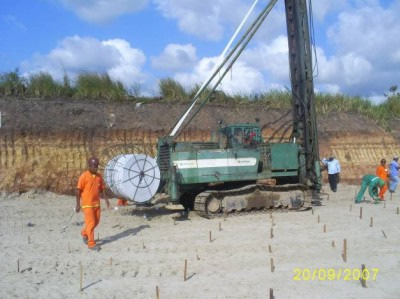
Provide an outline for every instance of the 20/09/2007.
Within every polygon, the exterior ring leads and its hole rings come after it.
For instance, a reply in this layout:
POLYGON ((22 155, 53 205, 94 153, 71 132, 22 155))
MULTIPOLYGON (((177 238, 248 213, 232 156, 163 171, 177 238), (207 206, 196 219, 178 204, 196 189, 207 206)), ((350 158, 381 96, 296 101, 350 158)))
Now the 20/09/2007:
POLYGON ((331 268, 318 268, 312 269, 306 268, 302 269, 300 268, 296 268, 292 271, 294 272, 293 280, 298 281, 303 281, 315 280, 324 281, 328 280, 330 281, 343 279, 348 281, 353 280, 358 280, 362 279, 367 281, 370 280, 376 280, 379 269, 377 268, 372 268, 370 269, 366 268, 362 270, 358 268, 341 268, 337 269, 331 268))

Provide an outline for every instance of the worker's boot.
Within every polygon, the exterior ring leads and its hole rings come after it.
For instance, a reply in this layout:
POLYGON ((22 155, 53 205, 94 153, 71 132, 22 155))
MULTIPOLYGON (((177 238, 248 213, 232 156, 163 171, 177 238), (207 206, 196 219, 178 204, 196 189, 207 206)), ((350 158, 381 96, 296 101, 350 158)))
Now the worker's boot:
POLYGON ((96 251, 100 251, 101 249, 101 248, 97 243, 95 246, 91 247, 89 247, 89 250, 96 251))

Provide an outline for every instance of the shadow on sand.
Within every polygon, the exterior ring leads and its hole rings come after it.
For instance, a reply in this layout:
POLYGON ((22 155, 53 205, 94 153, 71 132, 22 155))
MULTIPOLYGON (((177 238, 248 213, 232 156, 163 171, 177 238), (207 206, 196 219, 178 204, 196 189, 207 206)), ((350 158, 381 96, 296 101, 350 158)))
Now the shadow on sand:
POLYGON ((141 225, 135 228, 131 228, 124 231, 115 235, 108 237, 105 238, 99 241, 99 245, 103 246, 104 245, 118 240, 129 236, 133 236, 135 235, 142 230, 151 227, 148 225, 141 225))

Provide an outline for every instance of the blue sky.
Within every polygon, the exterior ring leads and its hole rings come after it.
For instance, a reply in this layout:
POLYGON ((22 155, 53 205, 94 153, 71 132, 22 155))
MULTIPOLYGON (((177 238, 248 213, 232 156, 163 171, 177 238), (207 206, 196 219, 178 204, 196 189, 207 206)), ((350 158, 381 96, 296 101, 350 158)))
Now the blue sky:
MULTIPOLYGON (((120 80, 128 87, 139 86, 142 93, 150 96, 158 94, 157 83, 160 78, 172 77, 188 88, 201 83, 207 78, 218 56, 222 51, 254 0, 85 0, 2 0, 0 14, 0 72, 7 72, 18 68, 24 76, 39 72, 47 72, 60 79, 65 71, 73 78, 78 74, 85 71, 109 74, 113 79, 120 80)), ((361 96, 380 101, 391 86, 399 84, 400 74, 400 0, 312 0, 312 4, 318 66, 318 75, 315 79, 315 87, 317 91, 361 96)), ((288 55, 283 0, 279 0, 252 41, 219 88, 229 93, 242 93, 263 92, 272 89, 284 89, 289 83, 288 55)), ((254 10, 260 11, 269 1, 260 0, 254 10)))

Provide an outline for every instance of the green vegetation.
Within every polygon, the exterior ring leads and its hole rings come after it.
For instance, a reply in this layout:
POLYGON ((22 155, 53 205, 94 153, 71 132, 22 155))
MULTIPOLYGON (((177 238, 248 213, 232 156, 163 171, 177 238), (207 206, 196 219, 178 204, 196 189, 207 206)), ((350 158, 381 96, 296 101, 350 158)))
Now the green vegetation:
POLYGON ((185 89, 180 83, 176 81, 171 78, 166 78, 168 79, 161 79, 159 82, 159 87, 162 98, 167 101, 188 101, 189 97, 185 89))
POLYGON ((26 85, 26 94, 31 95, 29 96, 48 98, 62 95, 63 90, 62 85, 54 81, 50 74, 40 72, 40 73, 29 76, 27 87, 26 85))
POLYGON ((24 95, 26 90, 26 87, 27 83, 25 79, 19 75, 19 71, 18 68, 13 72, 6 73, 0 75, 0 95, 11 96, 17 96, 24 95))
POLYGON ((110 100, 124 100, 129 96, 121 81, 112 81, 110 77, 106 74, 99 75, 92 73, 85 73, 78 75, 75 88, 76 90, 75 97, 80 98, 96 99, 100 98, 104 98, 110 100))
MULTIPOLYGON (((20 75, 18 69, 11 72, 0 74, 0 96, 25 98, 34 97, 43 99, 57 97, 92 100, 97 99, 104 99, 112 101, 121 101, 125 100, 138 101, 150 101, 155 99, 147 97, 142 97, 140 93, 141 87, 138 83, 133 84, 128 90, 121 82, 112 80, 107 74, 83 73, 79 74, 74 84, 66 73, 61 82, 54 80, 50 74, 41 72, 30 76, 26 78, 20 75)), ((389 92, 385 94, 386 100, 380 104, 373 104, 370 100, 357 97, 352 97, 339 94, 334 95, 318 93, 315 97, 317 113, 322 114, 337 112, 358 113, 371 119, 384 128, 389 129, 389 120, 395 117, 400 117, 400 94, 396 85, 389 88, 389 92)), ((228 95, 221 91, 216 91, 211 94, 211 89, 206 89, 200 96, 204 99, 208 95, 211 103, 224 105, 224 104, 244 106, 260 105, 273 109, 291 109, 291 93, 287 91, 273 90, 265 93, 253 94, 242 94, 228 95)), ((160 101, 189 103, 201 87, 197 85, 190 89, 186 88, 172 78, 167 78, 159 80, 160 101)))

